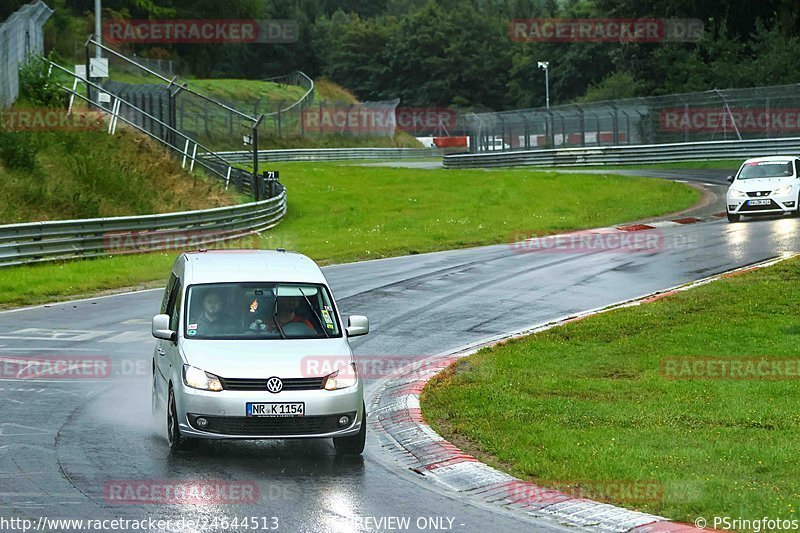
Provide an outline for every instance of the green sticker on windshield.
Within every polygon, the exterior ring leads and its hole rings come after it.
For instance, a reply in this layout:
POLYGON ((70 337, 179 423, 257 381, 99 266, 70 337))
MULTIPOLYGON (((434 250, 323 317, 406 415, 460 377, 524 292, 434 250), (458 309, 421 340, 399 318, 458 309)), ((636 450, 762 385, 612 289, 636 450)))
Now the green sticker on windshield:
POLYGON ((332 318, 331 320, 330 314, 327 309, 322 309, 321 312, 323 319, 325 322, 326 326, 329 330, 334 328, 332 318))

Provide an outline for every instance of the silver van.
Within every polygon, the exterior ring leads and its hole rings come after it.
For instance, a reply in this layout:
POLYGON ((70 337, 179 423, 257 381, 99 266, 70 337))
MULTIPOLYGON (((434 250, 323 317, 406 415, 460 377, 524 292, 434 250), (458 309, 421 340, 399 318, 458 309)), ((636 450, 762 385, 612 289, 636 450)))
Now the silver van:
POLYGON ((286 251, 239 250, 235 251, 202 251, 182 254, 173 265, 159 313, 152 320, 152 335, 158 340, 153 356, 152 411, 166 420, 168 442, 172 449, 186 449, 201 439, 265 439, 332 438, 338 454, 362 454, 367 427, 362 385, 347 338, 369 333, 367 317, 351 315, 344 327, 327 281, 318 266, 306 256, 286 251))

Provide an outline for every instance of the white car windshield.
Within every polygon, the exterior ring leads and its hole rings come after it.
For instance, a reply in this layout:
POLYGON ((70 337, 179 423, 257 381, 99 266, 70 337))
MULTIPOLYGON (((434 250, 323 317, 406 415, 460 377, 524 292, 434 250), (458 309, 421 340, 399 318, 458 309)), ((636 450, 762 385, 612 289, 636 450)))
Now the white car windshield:
POLYGON ((253 283, 220 283, 189 286, 186 301, 185 336, 190 339, 276 339, 323 338, 340 336, 340 329, 328 290, 323 285, 311 284, 253 283))
POLYGON ((762 161, 760 162, 754 162, 746 163, 742 168, 737 178, 738 179, 769 178, 776 177, 789 177, 794 174, 792 161, 762 161))

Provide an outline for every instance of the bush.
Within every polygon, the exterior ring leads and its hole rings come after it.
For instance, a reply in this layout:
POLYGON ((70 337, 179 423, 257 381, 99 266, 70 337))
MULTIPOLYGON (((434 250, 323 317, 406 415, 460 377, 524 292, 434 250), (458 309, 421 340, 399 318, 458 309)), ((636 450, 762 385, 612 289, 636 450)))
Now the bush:
POLYGON ((6 168, 22 170, 32 172, 37 168, 37 163, 36 156, 38 152, 38 147, 34 138, 30 135, 22 133, 16 133, 0 132, 0 160, 6 168))
POLYGON ((33 105, 54 108, 65 107, 68 99, 66 92, 62 89, 51 79, 49 59, 37 57, 30 57, 28 63, 19 69, 20 95, 33 105))

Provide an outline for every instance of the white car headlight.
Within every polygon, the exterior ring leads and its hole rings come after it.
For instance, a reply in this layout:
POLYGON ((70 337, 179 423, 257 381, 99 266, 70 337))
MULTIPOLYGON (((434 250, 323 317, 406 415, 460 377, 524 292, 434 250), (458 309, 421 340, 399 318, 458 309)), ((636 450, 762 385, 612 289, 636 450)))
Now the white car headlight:
POLYGON ((188 365, 184 365, 183 371, 184 383, 188 386, 196 389, 212 391, 219 391, 223 390, 222 386, 218 377, 212 374, 206 372, 198 368, 188 365))
POLYGON ((343 369, 337 370, 326 377, 324 388, 327 390, 338 390, 356 385, 357 381, 357 372, 355 363, 352 363, 343 369))
POLYGON ((741 191, 734 189, 729 189, 728 194, 730 198, 746 198, 747 194, 741 191))
POLYGON ((792 191, 792 186, 790 185, 785 185, 787 186, 780 187, 774 190, 773 193, 775 195, 786 195, 791 193, 792 191))

